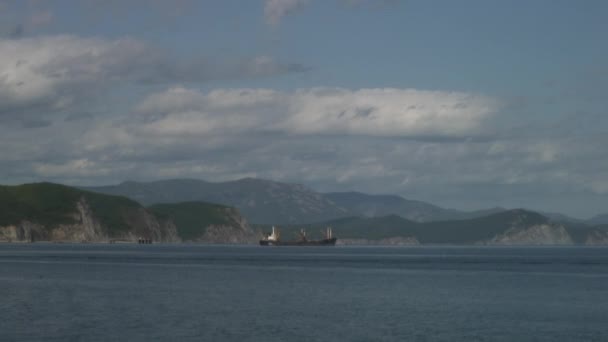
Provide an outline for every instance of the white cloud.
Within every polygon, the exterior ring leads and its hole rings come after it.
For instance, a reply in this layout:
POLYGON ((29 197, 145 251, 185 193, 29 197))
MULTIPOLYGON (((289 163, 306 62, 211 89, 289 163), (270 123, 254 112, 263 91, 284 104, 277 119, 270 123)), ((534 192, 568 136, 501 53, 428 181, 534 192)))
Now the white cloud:
POLYGON ((339 134, 354 134, 388 136, 442 135, 451 136, 477 134, 484 120, 497 110, 499 104, 494 100, 484 96, 455 92, 428 91, 412 89, 403 89, 386 88, 382 89, 362 89, 353 91, 344 89, 316 89, 299 91, 294 94, 289 109, 291 116, 279 126, 293 133, 312 134, 320 133, 339 134))
MULTIPOLYGON (((304 101, 301 94, 331 94, 334 98, 375 92, 370 90, 312 89, 284 92, 267 89, 222 89, 204 92, 182 87, 176 87, 148 97, 128 115, 91 118, 27 130, 16 130, 0 125, 0 168, 6 181, 33 181, 42 179, 75 184, 113 183, 127 179, 148 180, 175 177, 197 178, 218 181, 248 176, 303 183, 322 191, 340 191, 355 190, 376 193, 393 193, 450 206, 477 208, 499 205, 550 209, 555 203, 565 209, 583 195, 603 196, 607 194, 605 135, 573 137, 541 137, 539 129, 531 136, 474 139, 444 138, 453 134, 440 119, 433 127, 434 136, 417 137, 420 131, 427 132, 429 125, 398 125, 400 135, 394 135, 395 129, 375 128, 373 133, 332 126, 297 131, 287 124, 299 111, 292 112, 293 102, 304 101), (275 132, 268 132, 266 127, 273 125, 275 132)), ((466 136, 477 134, 485 126, 496 122, 489 113, 478 122, 467 126, 466 136)), ((600 201, 580 210, 592 213, 601 209, 600 201)), ((402 95, 399 99, 412 99, 402 95)))
POLYGON ((97 176, 106 175, 111 171, 108 169, 102 168, 96 163, 85 158, 76 159, 70 160, 64 163, 34 163, 34 169, 37 174, 43 177, 54 177, 67 174, 82 176, 97 176))
POLYGON ((0 109, 16 109, 36 105, 45 105, 52 109, 60 109, 74 101, 75 96, 85 90, 83 87, 95 87, 97 83, 105 80, 123 77, 137 61, 147 60, 150 54, 145 45, 133 39, 108 40, 91 38, 86 39, 66 35, 61 36, 30 38, 15 40, 0 40, 0 109))
POLYGON ((266 89, 222 89, 206 93, 181 87, 175 87, 161 93, 151 95, 138 106, 138 113, 157 119, 145 123, 142 129, 159 134, 207 134, 211 132, 281 132, 289 134, 306 135, 326 134, 382 136, 441 136, 454 137, 480 134, 484 123, 497 109, 499 105, 497 101, 486 96, 457 92, 428 91, 411 89, 366 89, 352 90, 340 88, 322 88, 302 89, 291 92, 285 92, 266 89))
POLYGON ((282 18, 302 8, 310 2, 309 0, 265 0, 264 13, 267 23, 274 25, 279 24, 282 18))
POLYGON ((122 85, 135 82, 202 82, 210 80, 258 77, 306 70, 303 66, 296 64, 282 64, 266 56, 236 60, 212 61, 201 58, 186 61, 172 60, 163 50, 157 49, 133 38, 112 39, 86 38, 70 35, 61 35, 18 39, 19 40, 0 39, 0 111, 25 109, 38 106, 47 111, 63 110, 77 102, 86 94, 90 95, 86 99, 98 97, 98 90, 111 85, 122 85))
POLYGON ((595 179, 590 182, 589 181, 588 187, 593 193, 603 195, 607 195, 608 193, 608 179, 604 178, 600 179, 595 179))
POLYGON ((218 89, 205 93, 197 89, 187 88, 180 86, 170 88, 163 92, 153 94, 144 99, 137 107, 137 111, 144 114, 148 113, 165 114, 169 114, 187 111, 222 110, 223 109, 236 111, 244 109, 249 110, 255 107, 262 106, 269 106, 281 102, 284 93, 269 89, 218 89))

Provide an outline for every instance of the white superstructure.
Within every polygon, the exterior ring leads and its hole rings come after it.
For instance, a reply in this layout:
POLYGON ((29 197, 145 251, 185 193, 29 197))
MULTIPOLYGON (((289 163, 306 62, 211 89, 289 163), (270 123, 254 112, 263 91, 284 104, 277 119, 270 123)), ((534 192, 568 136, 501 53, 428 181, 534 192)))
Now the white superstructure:
POLYGON ((279 234, 278 229, 276 229, 273 225, 272 229, 272 233, 271 234, 267 236, 267 240, 270 241, 278 241, 279 239, 279 234))

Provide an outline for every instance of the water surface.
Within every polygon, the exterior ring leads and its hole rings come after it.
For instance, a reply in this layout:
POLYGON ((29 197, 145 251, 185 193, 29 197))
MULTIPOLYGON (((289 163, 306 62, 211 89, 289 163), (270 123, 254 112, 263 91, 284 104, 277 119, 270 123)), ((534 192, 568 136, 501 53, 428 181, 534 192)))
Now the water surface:
POLYGON ((4 293, 0 306, 0 340, 13 341, 572 341, 605 341, 608 334, 608 248, 573 247, 281 247, 237 246, 50 244, 0 244, 0 285, 4 293))

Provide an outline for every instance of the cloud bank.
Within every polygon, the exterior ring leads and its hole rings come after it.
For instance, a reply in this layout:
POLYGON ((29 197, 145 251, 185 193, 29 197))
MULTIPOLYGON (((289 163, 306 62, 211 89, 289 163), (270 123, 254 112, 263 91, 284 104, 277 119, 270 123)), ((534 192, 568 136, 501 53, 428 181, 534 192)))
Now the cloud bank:
POLYGON ((465 204, 470 208, 517 205, 543 209, 570 205, 575 197, 598 197, 598 205, 577 209, 591 214, 601 210, 601 199, 608 195, 605 173, 608 163, 603 146, 608 143, 602 132, 579 134, 549 131, 541 127, 530 126, 514 134, 497 119, 505 115, 503 102, 494 98, 474 93, 391 88, 305 88, 289 91, 260 88, 226 88, 203 91, 195 87, 173 86, 148 94, 123 111, 108 115, 91 115, 78 120, 54 121, 50 124, 16 130, 6 125, 0 125, 0 164, 4 177, 18 181, 47 180, 77 184, 113 183, 127 179, 147 180, 180 177, 198 178, 219 181, 249 176, 304 183, 320 190, 357 190, 378 193, 398 193, 407 197, 463 207, 462 193, 472 194, 465 204))
POLYGON ((211 132, 277 132, 296 135, 350 135, 410 137, 435 136, 442 137, 480 135, 483 124, 499 107, 498 101, 488 97, 459 92, 450 92, 387 88, 350 90, 342 88, 319 88, 301 89, 291 92, 284 92, 268 89, 218 89, 207 93, 176 86, 164 92, 151 95, 142 101, 137 110, 139 114, 148 119, 143 128, 161 134, 205 134, 211 132))
POLYGON ((206 82, 212 80, 239 79, 271 76, 285 73, 306 71, 305 67, 298 64, 283 64, 265 56, 242 59, 215 61, 201 57, 190 60, 175 60, 162 50, 151 46, 134 38, 110 39, 96 38, 86 38, 70 35, 61 35, 17 39, 0 39, 0 114, 8 112, 17 112, 38 107, 52 111, 63 110, 76 102, 89 99, 99 91, 111 85, 122 85, 130 83, 151 84, 181 82, 206 82))

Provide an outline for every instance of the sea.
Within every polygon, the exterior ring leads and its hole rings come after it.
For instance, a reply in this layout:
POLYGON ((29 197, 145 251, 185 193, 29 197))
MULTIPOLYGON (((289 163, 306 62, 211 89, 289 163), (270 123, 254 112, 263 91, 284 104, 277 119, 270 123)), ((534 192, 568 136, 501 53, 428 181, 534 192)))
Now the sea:
POLYGON ((138 245, 126 244, 56 244, 50 243, 0 244, 0 341, 359 341, 608 341, 608 247, 360 247, 346 246, 324 247, 278 247, 169 244, 138 245))

